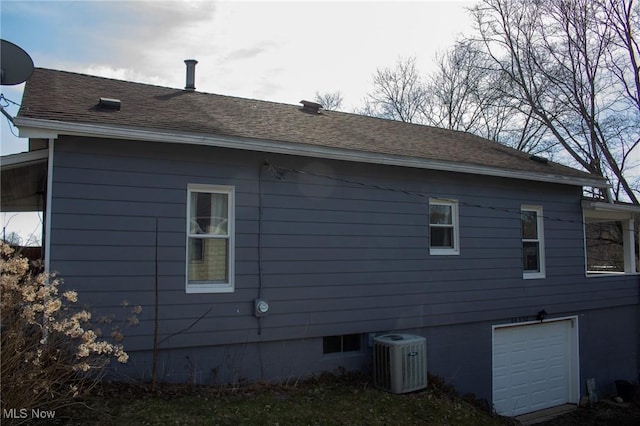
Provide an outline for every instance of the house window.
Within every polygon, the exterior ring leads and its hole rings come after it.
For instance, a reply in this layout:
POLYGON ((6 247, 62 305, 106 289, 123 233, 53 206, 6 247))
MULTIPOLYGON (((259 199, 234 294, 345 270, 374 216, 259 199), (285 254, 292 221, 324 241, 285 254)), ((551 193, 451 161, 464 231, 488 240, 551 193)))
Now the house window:
POLYGON ((536 206, 522 206, 521 211, 522 250, 523 268, 523 278, 545 278, 544 242, 543 221, 543 214, 542 207, 536 206))
POLYGON ((635 231, 636 225, 637 206, 620 206, 613 204, 585 201, 583 204, 585 241, 586 267, 588 276, 595 276, 607 274, 633 274, 638 273, 639 259, 639 246, 638 237, 635 231))
POLYGON ((234 288, 234 188, 226 186, 198 185, 188 185, 187 221, 186 290, 189 293, 218 292, 232 292, 234 288))
POLYGON ((620 221, 590 221, 585 223, 585 234, 587 265, 587 272, 595 274, 600 273, 625 273, 625 260, 623 234, 624 234, 623 223, 620 221))
POLYGON ((430 255, 455 255, 459 254, 458 209, 458 203, 452 200, 430 199, 429 204, 429 221, 430 243, 430 255))
POLYGON ((350 334, 346 335, 330 336, 323 337, 323 354, 330 354, 348 352, 356 352, 361 350, 362 338, 360 334, 350 334))

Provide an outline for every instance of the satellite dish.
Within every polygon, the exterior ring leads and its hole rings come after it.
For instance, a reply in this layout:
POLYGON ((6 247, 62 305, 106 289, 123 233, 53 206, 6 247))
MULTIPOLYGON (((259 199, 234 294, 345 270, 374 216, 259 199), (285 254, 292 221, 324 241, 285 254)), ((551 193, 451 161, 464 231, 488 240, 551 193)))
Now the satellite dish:
POLYGON ((30 56, 22 49, 18 46, 5 40, 0 40, 0 85, 16 85, 24 82, 32 75, 34 68, 34 63, 30 56))

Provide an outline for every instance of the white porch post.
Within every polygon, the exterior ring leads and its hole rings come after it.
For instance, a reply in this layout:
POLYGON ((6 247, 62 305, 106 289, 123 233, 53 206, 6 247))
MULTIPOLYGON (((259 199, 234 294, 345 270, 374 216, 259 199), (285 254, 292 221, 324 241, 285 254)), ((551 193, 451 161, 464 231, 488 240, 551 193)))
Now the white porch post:
POLYGON ((48 143, 47 177, 46 192, 45 220, 44 233, 44 269, 46 273, 51 273, 50 269, 51 227, 52 194, 54 149, 54 138, 49 138, 48 143))
POLYGON ((634 225, 634 221, 633 217, 625 221, 622 221, 623 229, 623 236, 624 258, 624 265, 625 273, 636 273, 635 246, 634 225))

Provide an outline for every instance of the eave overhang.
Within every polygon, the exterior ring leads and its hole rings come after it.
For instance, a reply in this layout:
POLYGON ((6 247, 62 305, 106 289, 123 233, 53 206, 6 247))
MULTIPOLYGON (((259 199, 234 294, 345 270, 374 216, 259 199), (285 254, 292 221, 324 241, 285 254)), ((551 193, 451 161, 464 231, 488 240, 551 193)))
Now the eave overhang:
POLYGON ((46 186, 48 150, 41 150, 9 155, 0 157, 1 185, 0 204, 4 212, 42 211, 44 207, 44 198, 46 186))
POLYGON ((17 117, 13 120, 20 131, 20 136, 34 138, 51 138, 56 139, 61 135, 65 135, 132 140, 211 146, 319 158, 435 170, 551 183, 585 187, 607 188, 611 186, 602 178, 585 178, 548 173, 541 173, 500 168, 467 163, 441 161, 424 158, 380 153, 298 143, 237 137, 232 136, 205 134, 178 133, 169 131, 117 126, 101 124, 81 123, 30 118, 26 117, 17 117))
POLYGON ((48 152, 45 148, 40 150, 38 150, 7 155, 0 157, 0 167, 4 170, 8 170, 14 168, 23 167, 34 164, 43 163, 47 161, 48 156, 48 152))
POLYGON ((640 206, 628 204, 613 203, 591 200, 583 200, 582 203, 583 212, 586 220, 601 220, 605 219, 612 220, 622 220, 640 217, 640 206))

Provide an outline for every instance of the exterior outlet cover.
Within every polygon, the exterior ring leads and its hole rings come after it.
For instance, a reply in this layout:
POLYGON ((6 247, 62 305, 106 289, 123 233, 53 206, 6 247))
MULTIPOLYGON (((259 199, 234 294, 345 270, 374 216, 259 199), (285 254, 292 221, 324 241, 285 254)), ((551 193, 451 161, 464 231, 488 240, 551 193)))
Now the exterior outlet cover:
POLYGON ((254 313, 256 317, 263 317, 267 315, 270 307, 269 302, 265 299, 264 299, 259 298, 254 301, 254 313))

